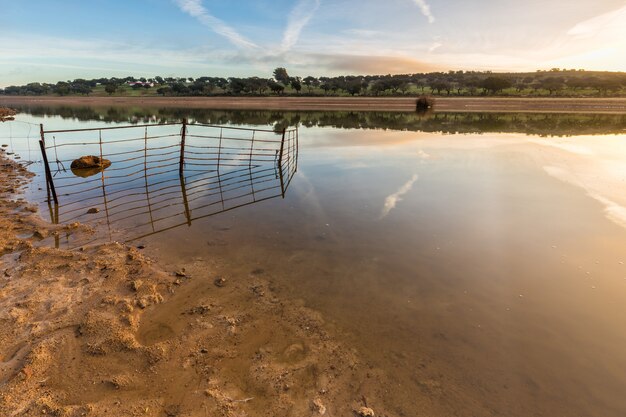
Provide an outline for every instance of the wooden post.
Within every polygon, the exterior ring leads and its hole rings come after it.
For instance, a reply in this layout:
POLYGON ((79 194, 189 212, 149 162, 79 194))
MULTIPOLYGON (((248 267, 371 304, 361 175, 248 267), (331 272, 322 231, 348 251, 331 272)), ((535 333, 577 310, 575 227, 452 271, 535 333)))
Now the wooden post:
POLYGON ((187 119, 183 118, 182 122, 181 137, 181 144, 180 157, 179 168, 179 172, 182 176, 184 164, 185 142, 186 138, 186 133, 187 119))
POLYGON ((56 205, 58 204, 58 200, 51 173, 49 166, 48 160, 45 149, 45 137, 43 128, 43 124, 40 124, 40 132, 41 138, 39 142, 44 164, 46 178, 46 182, 52 194, 53 199, 56 205))

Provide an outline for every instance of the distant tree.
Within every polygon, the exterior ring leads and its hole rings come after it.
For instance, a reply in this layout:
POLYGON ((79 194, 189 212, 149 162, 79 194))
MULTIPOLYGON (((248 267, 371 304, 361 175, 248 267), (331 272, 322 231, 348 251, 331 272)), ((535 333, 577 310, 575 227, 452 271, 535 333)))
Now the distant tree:
POLYGON ((263 94, 264 92, 268 87, 268 80, 262 78, 256 77, 252 77, 248 79, 248 82, 250 90, 250 91, 254 91, 258 93, 259 94, 263 94))
POLYGON ((500 77, 494 76, 490 76, 482 81, 481 86, 485 91, 488 91, 495 95, 496 93, 512 86, 512 83, 508 79, 500 77))
POLYGON ((442 90, 447 90, 447 91, 451 90, 451 88, 450 84, 445 81, 440 80, 436 80, 430 84, 431 89, 436 92, 436 94, 440 95, 442 90))
POLYGON ((320 86, 321 89, 324 90, 326 96, 329 93, 327 92, 331 89, 331 85, 330 82, 322 82, 320 86))
POLYGON ((166 87, 161 87, 157 88, 156 92, 161 95, 164 96, 171 94, 172 90, 170 86, 164 86, 166 87))
POLYGON ((285 86, 281 84, 274 81, 272 81, 269 83, 269 87, 272 91, 274 93, 281 96, 285 88, 285 86))
POLYGON ((154 79, 156 83, 161 84, 165 83, 164 82, 164 79, 160 76, 156 76, 154 79))
POLYGON ((171 88, 173 93, 177 95, 184 95, 189 94, 190 90, 184 83, 180 82, 177 82, 173 84, 172 83, 171 88))
POLYGON ((600 94, 607 94, 607 92, 612 92, 619 91, 622 87, 622 82, 618 80, 606 79, 599 79, 594 82, 592 86, 593 88, 597 89, 600 94))
POLYGON ((282 67, 277 67, 273 72, 273 76, 276 81, 282 83, 284 87, 285 85, 286 87, 289 83, 291 78, 288 74, 286 69, 282 67))
POLYGON ((294 77, 293 79, 292 77, 290 84, 293 89, 294 89, 299 95, 302 88, 302 84, 300 78, 298 77, 294 77))
POLYGON ((311 91, 312 93, 313 88, 319 85, 319 81, 316 77, 310 76, 308 76, 304 78, 303 82, 306 86, 310 95, 311 91))
POLYGON ((564 85, 563 79, 559 77, 550 77, 540 81, 541 88, 548 90, 550 95, 554 94, 553 93, 563 89, 564 85))
POLYGON ((353 96, 360 93, 363 87, 362 84, 363 83, 359 80, 353 80, 349 82, 348 82, 346 86, 346 91, 353 96))
POLYGON ((118 87, 117 85, 113 83, 110 83, 105 85, 105 92, 106 92, 110 95, 111 95, 117 91, 118 87))
POLYGON ((58 82, 53 88, 53 92, 61 96, 66 95, 70 93, 70 84, 66 82, 58 82))
POLYGON ((245 79, 233 77, 232 77, 230 78, 229 79, 229 88, 232 93, 237 95, 248 90, 248 85, 245 79))
POLYGON ((384 80, 378 80, 373 83, 371 87, 372 93, 376 96, 380 95, 380 94, 385 92, 389 87, 387 82, 384 80))

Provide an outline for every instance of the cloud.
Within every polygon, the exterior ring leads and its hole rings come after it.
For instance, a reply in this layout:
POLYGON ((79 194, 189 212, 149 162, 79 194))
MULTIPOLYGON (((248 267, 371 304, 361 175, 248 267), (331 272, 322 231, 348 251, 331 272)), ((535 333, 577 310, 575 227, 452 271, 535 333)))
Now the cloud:
POLYGON ((432 43, 428 49, 428 52, 431 53, 435 51, 435 50, 439 48, 443 45, 441 42, 436 41, 432 43))
POLYGON ((626 6, 624 6, 619 9, 593 17, 584 21, 580 22, 568 30, 567 35, 571 36, 576 39, 590 38, 596 36, 599 32, 603 32, 608 28, 622 29, 623 34, 624 20, 626 17, 626 6))
POLYGON ((241 48, 257 48, 257 45, 240 34, 234 29, 221 20, 209 13, 209 12, 202 4, 202 0, 175 0, 176 3, 182 11, 197 19, 199 21, 204 25, 210 28, 216 33, 226 38, 235 45, 241 48))
POLYGON ((423 15, 428 19, 429 23, 434 23, 435 19, 430 9, 430 7, 428 3, 427 4, 425 0, 413 0, 415 4, 419 7, 423 15))
POLYGON ((291 11, 288 18, 288 22, 284 33, 281 46, 281 50, 285 52, 292 48, 297 43, 302 31, 316 12, 320 5, 320 0, 300 0, 291 11))
POLYGON ((427 63, 405 56, 376 56, 341 54, 321 54, 311 53, 303 56, 298 64, 305 65, 314 65, 325 68, 332 73, 383 74, 402 74, 424 72, 441 70, 441 67, 427 63))
POLYGON ((351 36, 362 37, 373 37, 380 36, 384 34, 384 32, 378 30, 360 29, 347 29, 342 32, 344 33, 351 36))
POLYGON ((402 196, 403 196, 411 190, 414 184, 418 180, 418 175, 414 174, 410 180, 403 185, 394 193, 388 196, 385 200, 383 208, 380 217, 381 219, 387 216, 391 210, 395 208, 398 202, 402 200, 402 196))

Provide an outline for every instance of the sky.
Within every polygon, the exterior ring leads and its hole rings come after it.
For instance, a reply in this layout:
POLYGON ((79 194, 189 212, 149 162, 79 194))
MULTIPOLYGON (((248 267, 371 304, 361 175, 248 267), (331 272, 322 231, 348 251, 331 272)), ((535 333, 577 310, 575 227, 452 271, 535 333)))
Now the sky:
POLYGON ((36 82, 53 82, 78 78, 175 76, 253 76, 270 77, 274 67, 286 66, 291 76, 408 73, 456 70, 531 71, 556 67, 592 70, 626 71, 626 1, 621 0, 404 0, 31 0, 0 0, 0 87, 36 82))

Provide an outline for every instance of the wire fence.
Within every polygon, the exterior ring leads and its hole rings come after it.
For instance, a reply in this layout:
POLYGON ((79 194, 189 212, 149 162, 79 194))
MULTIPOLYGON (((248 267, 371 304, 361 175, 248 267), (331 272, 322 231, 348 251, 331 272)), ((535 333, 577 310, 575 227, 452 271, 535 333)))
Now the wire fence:
MULTIPOLYGON (((53 223, 87 222, 104 225, 110 240, 132 241, 186 224, 190 225, 195 220, 254 203, 284 196, 297 169, 298 149, 298 128, 280 131, 199 124, 183 123, 46 131, 41 125, 41 147, 47 181, 50 215, 53 223), (83 169, 71 169, 72 161, 88 154, 111 161, 109 168, 83 169)), ((83 246, 100 240, 102 236, 94 236, 93 241, 81 242, 83 246)))

